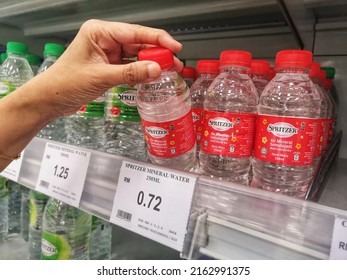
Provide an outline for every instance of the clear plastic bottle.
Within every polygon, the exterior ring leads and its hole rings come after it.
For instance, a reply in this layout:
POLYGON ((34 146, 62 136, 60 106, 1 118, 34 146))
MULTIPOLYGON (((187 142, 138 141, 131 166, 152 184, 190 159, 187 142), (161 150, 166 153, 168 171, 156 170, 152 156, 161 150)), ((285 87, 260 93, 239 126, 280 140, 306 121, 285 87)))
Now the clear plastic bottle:
MULTIPOLYGON (((66 126, 67 130, 67 143, 73 145, 95 150, 104 151, 105 141, 105 120, 104 115, 105 99, 105 95, 104 95, 82 107, 76 114, 67 118, 66 126)), ((111 228, 110 222, 106 222, 96 217, 93 217, 91 230, 92 228, 90 244, 94 252, 90 252, 90 256, 94 259, 98 258, 111 259, 111 251, 110 251, 112 239, 112 231, 107 229, 111 228)))
POLYGON ((42 229, 41 259, 48 260, 85 260, 89 259, 89 251, 90 237, 92 221, 92 216, 74 207, 50 197, 45 208, 44 213, 42 229))
POLYGON ((29 221, 29 260, 41 260, 41 248, 42 230, 42 226, 44 211, 46 205, 49 198, 47 195, 41 193, 34 190, 30 190, 29 213, 30 218, 29 221))
POLYGON ((189 88, 191 87, 194 82, 196 78, 196 69, 193 67, 189 66, 185 66, 180 74, 186 83, 189 88))
POLYGON ((22 186, 16 182, 10 180, 9 179, 7 183, 8 189, 8 235, 17 234, 19 234, 21 230, 21 197, 22 195, 21 190, 22 186))
POLYGON ((268 61, 264 60, 252 60, 251 65, 250 77, 254 84, 257 90, 259 98, 261 94, 265 87, 268 83, 270 79, 269 76, 270 67, 270 63, 268 61))
POLYGON ((104 116, 105 98, 105 94, 95 100, 81 107, 78 112, 73 115, 66 118, 67 143, 71 145, 80 146, 85 148, 97 150, 104 151, 105 139, 105 121, 104 116))
POLYGON ((5 178, 0 176, 0 241, 4 240, 7 236, 8 232, 8 198, 7 179, 5 178))
POLYGON ((112 232, 112 225, 108 222, 102 219, 92 215, 92 225, 90 243, 90 260, 107 260, 111 258, 111 250, 112 246, 111 242, 112 232))
POLYGON ((209 86, 219 73, 219 60, 199 60, 197 63, 197 78, 190 88, 192 106, 192 111, 194 126, 194 131, 196 135, 196 151, 197 155, 199 154, 202 135, 204 116, 204 102, 206 93, 209 86))
POLYGON ((27 52, 27 45, 17 42, 7 42, 7 59, 3 63, 1 68, 0 77, 0 95, 4 96, 8 94, 32 78, 34 75, 30 66, 26 58, 27 52))
POLYGON ((149 83, 138 85, 137 97, 138 109, 140 114, 147 145, 149 159, 154 163, 161 165, 170 166, 174 168, 186 170, 194 170, 197 166, 194 130, 191 109, 191 105, 190 90, 181 76, 171 68, 175 65, 171 50, 159 47, 145 49, 140 51, 138 55, 139 60, 149 60, 157 62, 161 67, 162 71, 161 76, 157 79, 149 83))
POLYGON ((325 70, 322 70, 321 79, 321 86, 325 91, 327 94, 331 102, 332 106, 332 117, 329 124, 329 134, 327 146, 328 145, 332 142, 335 133, 335 129, 338 115, 338 105, 336 102, 332 93, 334 87, 333 86, 333 79, 323 78, 326 77, 325 70))
POLYGON ((105 112, 105 150, 106 152, 139 160, 146 161, 147 155, 141 121, 137 108, 136 95, 137 88, 126 85, 120 85, 109 90, 106 95, 105 112))
POLYGON ((34 75, 36 75, 41 64, 41 59, 38 55, 32 54, 27 54, 27 59, 30 65, 34 75))
POLYGON ((20 227, 20 231, 22 238, 26 241, 30 240, 29 239, 29 225, 30 217, 29 212, 30 194, 30 190, 27 188, 23 186, 21 186, 21 208, 20 227))
POLYGON ((221 53, 220 58, 220 68, 221 72, 214 80, 209 87, 206 95, 204 104, 205 116, 203 133, 199 157, 201 166, 203 173, 217 179, 228 180, 245 185, 249 185, 249 176, 253 144, 255 128, 255 121, 257 109, 258 97, 257 91, 249 75, 252 56, 249 52, 237 50, 226 50, 221 53))
MULTIPOLYGON (((55 120, 47 125, 39 132, 37 136, 43 138, 60 142, 65 143, 67 136, 65 127, 66 117, 60 117, 55 120)), ((63 45, 51 43, 46 43, 44 49, 44 60, 38 69, 37 74, 39 74, 45 71, 55 63, 57 59, 61 56, 65 49, 63 45)))
POLYGON ((336 73, 336 69, 333 67, 321 67, 321 70, 324 70, 326 73, 326 79, 327 79, 330 81, 327 83, 331 84, 331 89, 330 87, 329 91, 332 97, 337 108, 336 109, 338 112, 339 102, 339 95, 337 91, 333 81, 334 81, 336 73))
POLYGON ((318 121, 316 136, 314 158, 313 163, 315 170, 317 167, 321 159, 322 155, 326 148, 329 135, 329 118, 331 118, 331 114, 332 106, 331 102, 327 94, 324 89, 320 85, 320 74, 321 76, 320 64, 316 62, 313 62, 310 70, 309 75, 316 87, 321 99, 320 113, 318 121))
POLYGON ((299 198, 304 198, 313 176, 313 161, 315 141, 315 136, 317 129, 317 120, 320 114, 321 98, 309 75, 310 68, 312 63, 312 53, 304 50, 286 50, 276 53, 276 76, 271 80, 262 93, 258 107, 258 112, 254 152, 252 187, 258 188, 280 193, 299 198))

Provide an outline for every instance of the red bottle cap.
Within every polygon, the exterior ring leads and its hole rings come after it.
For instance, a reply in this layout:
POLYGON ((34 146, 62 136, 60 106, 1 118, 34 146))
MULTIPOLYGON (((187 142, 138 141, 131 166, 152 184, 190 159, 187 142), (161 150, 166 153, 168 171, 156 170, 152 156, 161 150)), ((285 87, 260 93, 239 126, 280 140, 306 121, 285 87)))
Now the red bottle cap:
POLYGON ((312 52, 305 50, 285 50, 278 52, 276 55, 275 67, 294 67, 311 68, 313 55, 312 52))
POLYGON ((251 73, 254 74, 266 75, 269 74, 270 64, 268 61, 264 60, 252 60, 251 63, 251 73))
POLYGON ((228 51, 223 51, 220 55, 220 66, 229 66, 233 65, 237 66, 241 66, 245 67, 250 68, 252 59, 252 55, 250 52, 239 50, 226 50, 228 51))
POLYGON ((318 76, 320 81, 323 83, 325 83, 326 77, 326 71, 325 71, 321 69, 320 68, 319 75, 318 76))
POLYGON ((333 84, 333 83, 332 79, 325 79, 324 81, 323 88, 329 90, 332 88, 333 84))
POLYGON ((214 73, 218 74, 220 72, 219 67, 219 60, 199 60, 197 63, 197 72, 200 73, 204 73, 202 72, 209 73, 214 73))
POLYGON ((316 62, 312 62, 311 69, 309 73, 309 75, 311 78, 315 77, 319 77, 320 79, 320 74, 321 70, 320 68, 320 64, 316 62))
POLYGON ((194 67, 186 66, 182 69, 181 76, 184 78, 188 78, 195 79, 196 75, 196 71, 194 67))
POLYGON ((160 65, 161 69, 167 69, 173 66, 174 64, 174 57, 172 52, 168 49, 161 47, 152 47, 154 48, 149 48, 139 51, 138 55, 138 59, 139 61, 148 60, 156 62, 160 65))

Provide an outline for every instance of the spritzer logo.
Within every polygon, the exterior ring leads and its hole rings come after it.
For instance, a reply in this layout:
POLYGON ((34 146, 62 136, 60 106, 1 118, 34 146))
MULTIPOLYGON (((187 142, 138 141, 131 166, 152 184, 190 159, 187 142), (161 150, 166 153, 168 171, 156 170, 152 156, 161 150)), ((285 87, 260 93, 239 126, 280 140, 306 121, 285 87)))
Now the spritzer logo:
POLYGON ((148 133, 154 138, 162 138, 164 137, 169 133, 168 130, 163 129, 163 128, 152 126, 151 127, 147 127, 145 128, 147 133, 148 133))
POLYGON ((124 103, 125 104, 129 106, 136 106, 136 92, 134 91, 124 91, 123 93, 119 93, 117 97, 117 99, 124 103))
POLYGON ((212 127, 214 130, 221 131, 226 131, 233 127, 233 122, 232 122, 225 118, 219 117, 215 117, 217 118, 210 119, 208 123, 208 125, 212 127))
POLYGON ((44 239, 42 239, 41 249, 43 254, 46 256, 50 256, 54 255, 57 251, 56 247, 46 240, 44 239))
POLYGON ((267 128, 267 131, 272 133, 274 135, 281 138, 288 138, 296 134, 298 134, 298 131, 299 129, 295 127, 291 124, 283 122, 279 122, 274 124, 269 124, 267 128))

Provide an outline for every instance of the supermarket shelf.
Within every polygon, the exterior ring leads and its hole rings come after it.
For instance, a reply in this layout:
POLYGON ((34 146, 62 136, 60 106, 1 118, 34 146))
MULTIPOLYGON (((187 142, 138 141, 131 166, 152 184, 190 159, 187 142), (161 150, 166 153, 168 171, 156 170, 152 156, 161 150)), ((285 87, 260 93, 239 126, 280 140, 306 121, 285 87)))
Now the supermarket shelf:
MULTIPOLYGON (((182 258, 190 258, 197 259, 203 256, 213 258, 279 258, 283 259, 308 258, 327 259, 329 255, 332 238, 335 217, 347 218, 347 211, 289 197, 261 190, 250 188, 224 181, 218 181, 200 175, 197 180, 196 189, 192 203, 192 212, 188 226, 184 249, 181 253, 182 258), (264 251, 270 252, 264 255, 264 251), (236 244, 239 249, 235 250, 236 244)), ((105 219, 109 220, 117 187, 117 182, 123 158, 117 156, 96 151, 91 151, 91 157, 80 205, 80 209, 105 219)), ((35 187, 45 146, 47 140, 34 137, 25 150, 21 171, 19 177, 19 183, 31 188, 35 187)), ((148 163, 136 162, 146 166, 153 166, 148 163)), ((183 175, 188 173, 175 170, 183 175)))

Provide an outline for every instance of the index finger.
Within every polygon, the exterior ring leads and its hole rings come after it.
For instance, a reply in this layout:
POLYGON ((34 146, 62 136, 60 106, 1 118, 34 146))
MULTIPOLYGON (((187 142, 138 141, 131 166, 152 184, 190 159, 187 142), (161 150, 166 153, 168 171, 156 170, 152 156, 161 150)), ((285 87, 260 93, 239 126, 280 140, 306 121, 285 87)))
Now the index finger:
POLYGON ((95 42, 102 43, 103 45, 107 44, 111 44, 117 42, 123 44, 135 44, 154 45, 164 47, 170 49, 173 53, 179 52, 182 48, 182 44, 177 41, 169 34, 165 30, 142 26, 141 25, 117 22, 112 22, 96 20, 90 20, 85 23, 85 25, 89 25, 96 32, 92 32, 90 36, 95 36, 94 38, 95 42))

